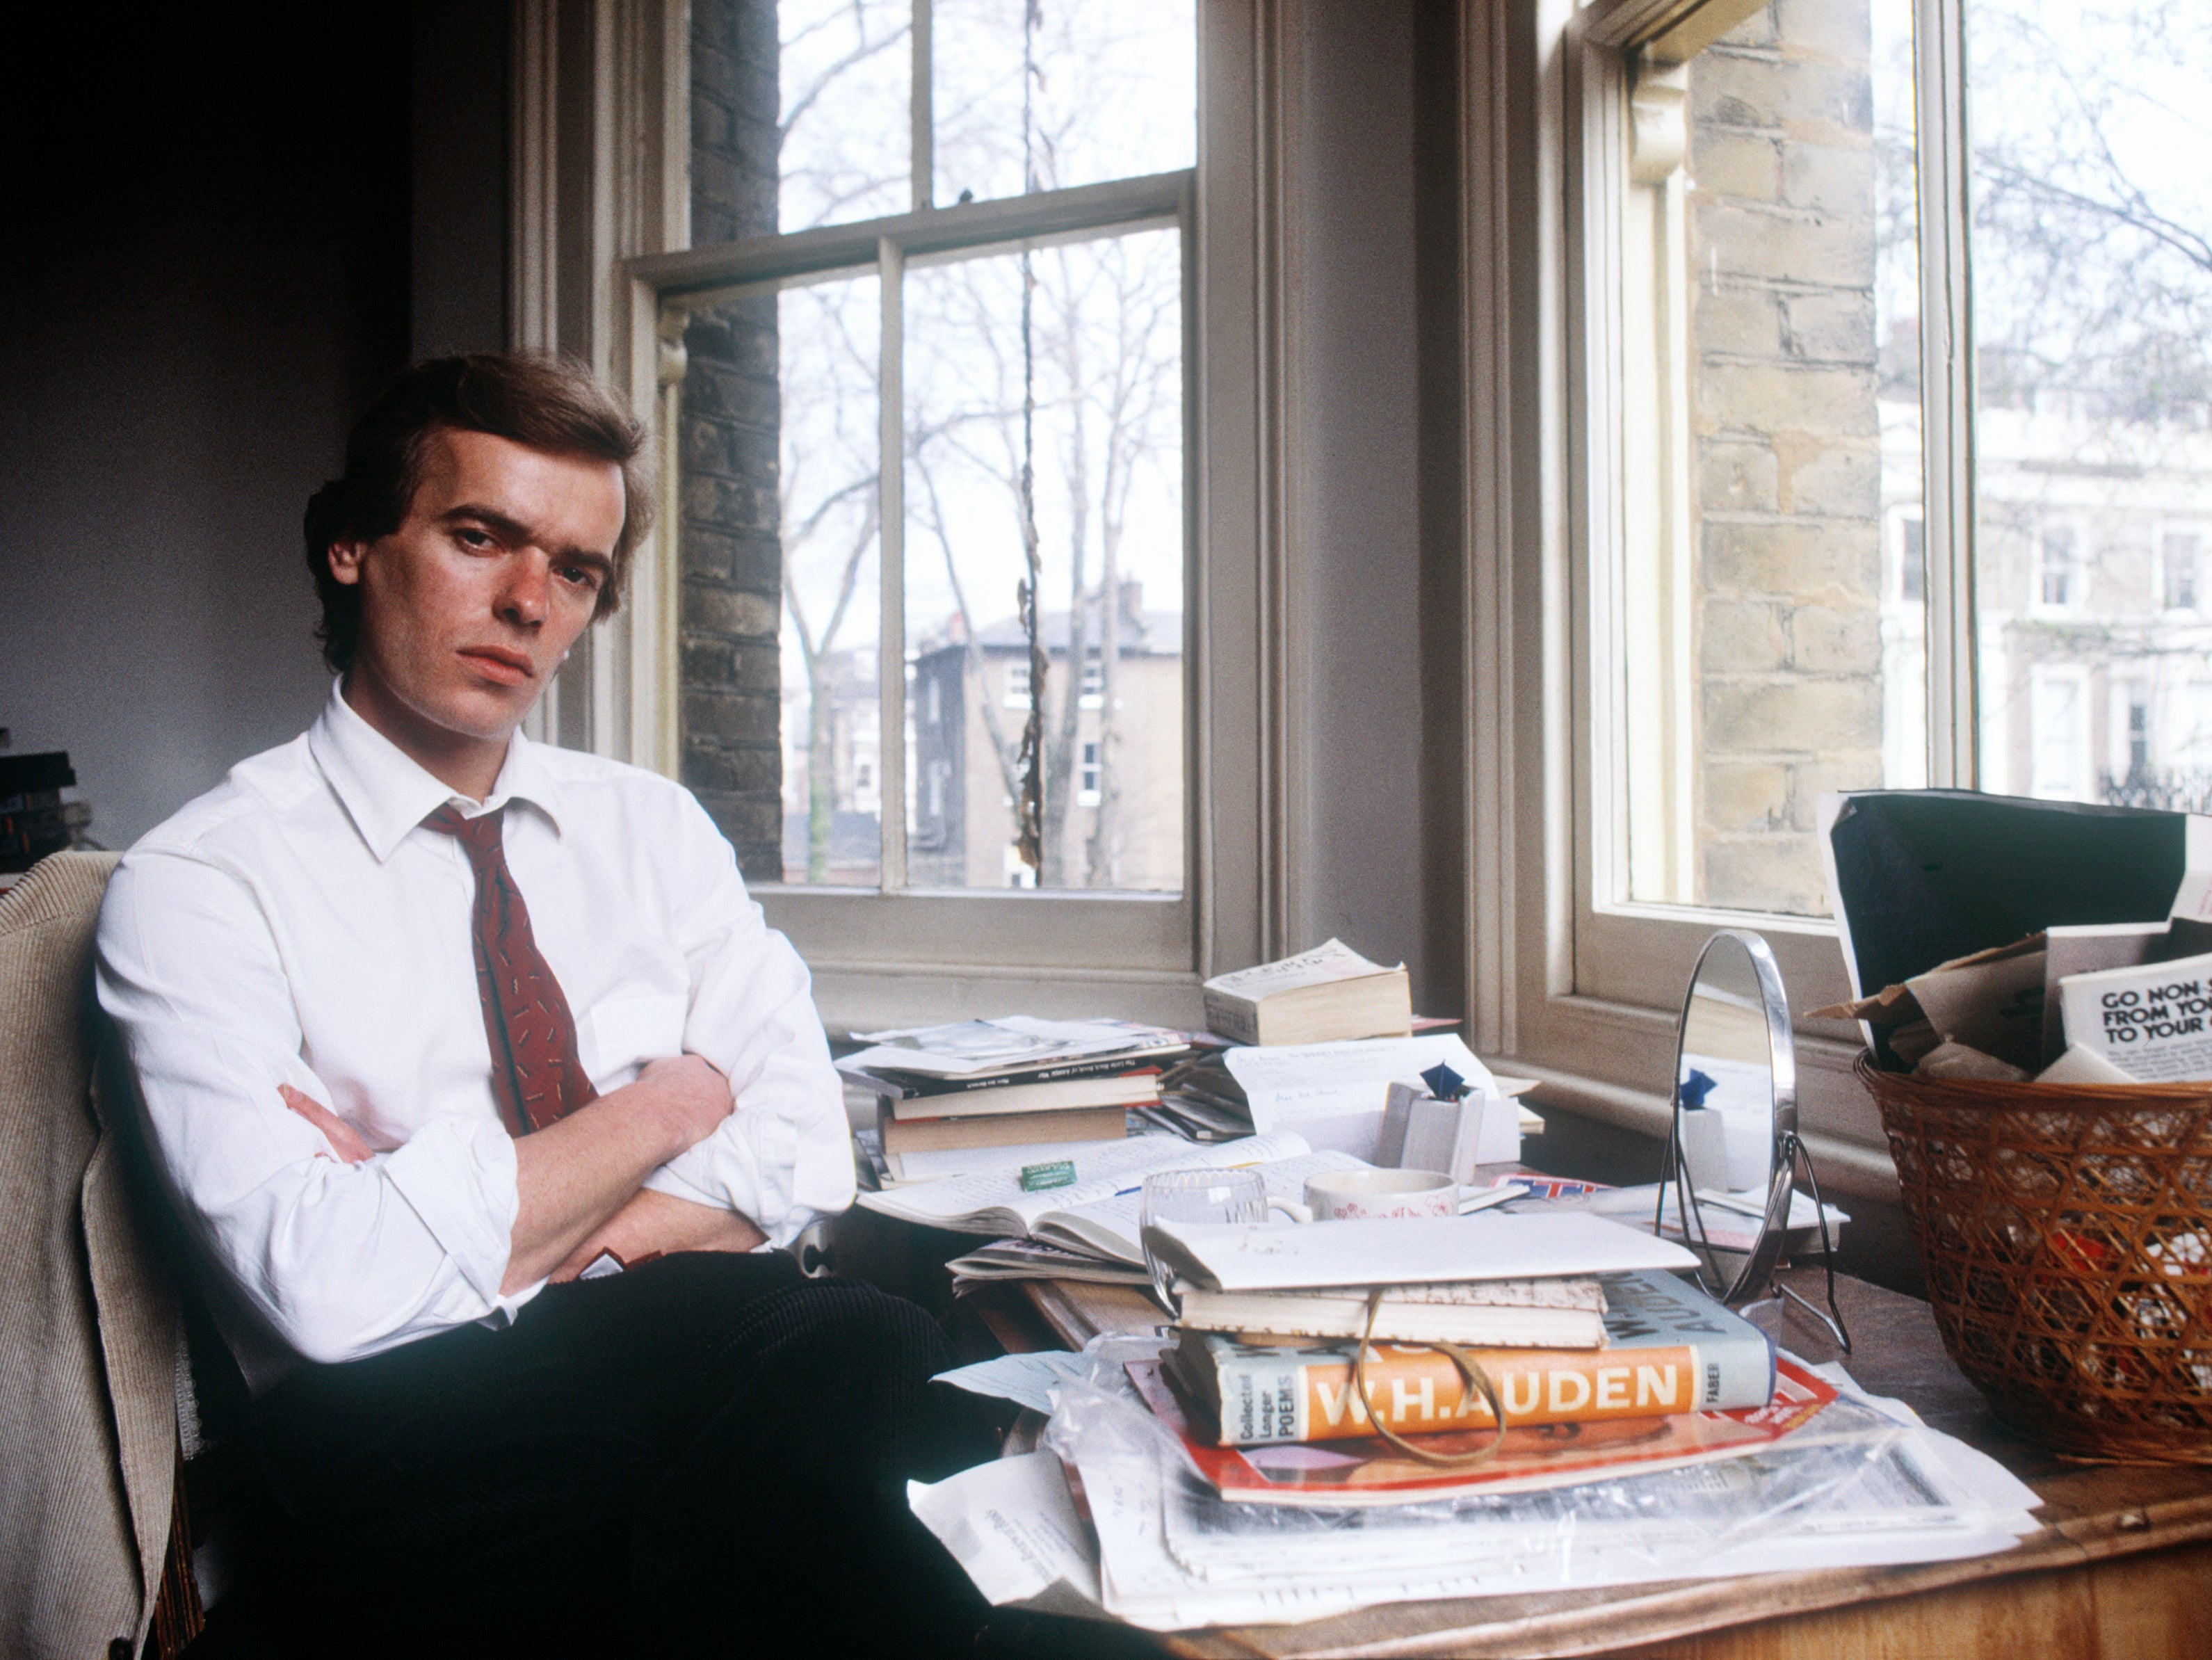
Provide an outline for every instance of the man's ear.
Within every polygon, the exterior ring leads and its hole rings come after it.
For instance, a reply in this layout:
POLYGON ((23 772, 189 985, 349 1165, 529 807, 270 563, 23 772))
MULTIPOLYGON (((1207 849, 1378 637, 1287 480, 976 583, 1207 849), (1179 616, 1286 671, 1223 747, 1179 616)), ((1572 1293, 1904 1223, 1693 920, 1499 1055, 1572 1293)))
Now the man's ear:
POLYGON ((357 585, 361 579, 361 569, 369 544, 364 540, 343 540, 331 543, 325 554, 333 579, 343 586, 357 585))

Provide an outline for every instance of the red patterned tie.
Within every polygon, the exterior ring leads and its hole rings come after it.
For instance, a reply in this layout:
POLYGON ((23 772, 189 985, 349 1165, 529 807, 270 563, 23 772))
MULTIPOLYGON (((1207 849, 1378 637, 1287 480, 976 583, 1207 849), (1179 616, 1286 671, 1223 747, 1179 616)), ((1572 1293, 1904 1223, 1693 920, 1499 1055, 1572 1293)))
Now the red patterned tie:
POLYGON ((424 827, 457 838, 467 854, 477 879, 472 932, 480 1000, 492 1061, 492 1088, 503 1121, 516 1137, 544 1128, 593 1100, 597 1092, 580 1064, 574 1020, 556 977, 536 946, 526 903, 504 857, 501 824, 504 808, 469 819, 450 803, 426 818, 424 827))

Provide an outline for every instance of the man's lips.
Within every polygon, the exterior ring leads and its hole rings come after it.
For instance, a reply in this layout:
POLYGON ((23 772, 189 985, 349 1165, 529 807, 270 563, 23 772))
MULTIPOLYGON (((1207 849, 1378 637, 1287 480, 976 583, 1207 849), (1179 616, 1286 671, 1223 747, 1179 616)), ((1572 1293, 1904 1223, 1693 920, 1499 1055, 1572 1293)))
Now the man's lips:
POLYGON ((480 646, 463 648, 459 653, 471 666, 489 678, 507 684, 522 684, 536 678, 536 671, 530 659, 523 654, 495 647, 480 646))

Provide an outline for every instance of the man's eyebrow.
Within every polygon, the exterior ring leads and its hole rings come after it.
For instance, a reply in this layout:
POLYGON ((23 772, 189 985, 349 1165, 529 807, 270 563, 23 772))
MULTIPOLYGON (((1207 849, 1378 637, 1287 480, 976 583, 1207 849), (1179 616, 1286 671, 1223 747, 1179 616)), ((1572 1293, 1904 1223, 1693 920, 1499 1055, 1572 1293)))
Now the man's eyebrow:
POLYGON ((527 542, 534 539, 535 533, 529 526, 495 508, 478 504, 463 503, 449 508, 440 517, 448 524, 465 520, 477 521, 495 531, 503 539, 513 542, 527 542))
MULTIPOLYGON (((477 504, 464 503, 447 509, 441 517, 448 523, 471 520, 483 524, 510 543, 526 543, 536 539, 538 533, 526 524, 495 508, 477 504)), ((612 575, 613 562, 608 555, 585 548, 572 548, 550 554, 556 563, 588 565, 605 575, 612 575)))

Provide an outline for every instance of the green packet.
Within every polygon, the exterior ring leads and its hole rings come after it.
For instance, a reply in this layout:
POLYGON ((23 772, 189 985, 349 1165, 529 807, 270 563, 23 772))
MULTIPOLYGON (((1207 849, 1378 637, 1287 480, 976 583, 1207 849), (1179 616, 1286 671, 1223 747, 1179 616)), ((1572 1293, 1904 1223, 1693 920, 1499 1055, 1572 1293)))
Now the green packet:
POLYGON ((1073 1161, 1063 1160, 1025 1166, 1021 1169, 1019 1178, 1021 1189, 1027 1193, 1073 1185, 1077 1178, 1073 1161))

